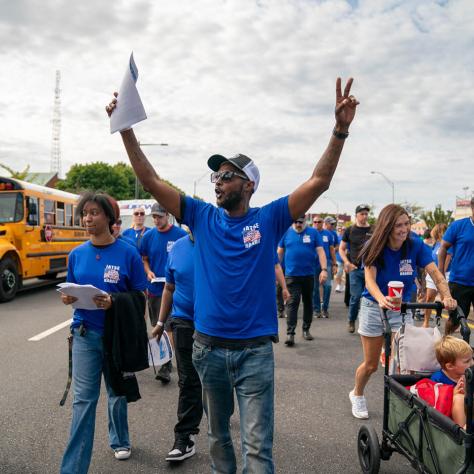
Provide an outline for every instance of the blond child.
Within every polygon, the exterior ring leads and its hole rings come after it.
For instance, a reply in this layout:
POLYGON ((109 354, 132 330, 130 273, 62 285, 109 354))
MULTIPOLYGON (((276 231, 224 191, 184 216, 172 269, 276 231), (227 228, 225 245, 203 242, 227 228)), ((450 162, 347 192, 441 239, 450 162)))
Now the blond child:
POLYGON ((451 336, 446 336, 437 341, 435 348, 436 357, 441 367, 442 368, 431 375, 430 379, 436 382, 447 384, 454 386, 452 410, 452 419, 460 426, 465 427, 466 421, 466 417, 464 407, 464 394, 465 378, 464 376, 465 370, 473 364, 473 351, 469 344, 458 338, 451 336))

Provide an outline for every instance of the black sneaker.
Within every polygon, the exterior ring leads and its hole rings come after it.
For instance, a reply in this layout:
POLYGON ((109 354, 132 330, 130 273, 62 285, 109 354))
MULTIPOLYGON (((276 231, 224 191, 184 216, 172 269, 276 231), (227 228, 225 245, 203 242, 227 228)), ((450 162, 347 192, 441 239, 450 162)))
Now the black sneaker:
POLYGON ((314 311, 313 314, 313 318, 322 318, 322 315, 320 311, 314 311))
POLYGON ((294 346, 295 342, 294 341, 294 335, 287 335, 287 340, 286 338, 285 344, 289 347, 290 347, 294 346))
POLYGON ((165 459, 171 462, 182 461, 192 456, 196 453, 194 440, 194 436, 190 435, 189 437, 182 439, 178 439, 176 440, 172 449, 167 455, 165 459))
POLYGON ((322 317, 325 318, 329 318, 329 314, 327 310, 322 310, 322 317))
POLYGON ((160 380, 163 384, 166 384, 170 382, 171 378, 172 364, 170 360, 169 362, 168 362, 162 366, 160 368, 156 376, 156 380, 160 380))

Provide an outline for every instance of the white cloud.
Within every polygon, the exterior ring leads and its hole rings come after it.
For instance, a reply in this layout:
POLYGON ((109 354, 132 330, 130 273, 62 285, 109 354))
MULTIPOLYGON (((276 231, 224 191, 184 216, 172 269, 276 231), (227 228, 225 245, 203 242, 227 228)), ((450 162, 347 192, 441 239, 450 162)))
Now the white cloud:
MULTIPOLYGON (((379 209, 391 198, 391 187, 379 176, 370 175, 371 169, 382 171, 394 181, 397 199, 415 202, 431 208, 438 202, 451 209, 456 193, 461 194, 463 185, 474 186, 472 115, 474 96, 472 89, 473 63, 467 60, 474 44, 474 14, 469 1, 358 1, 262 0, 258 2, 233 0, 96 2, 26 1, 0 2, 0 57, 7 70, 0 78, 2 131, 0 138, 0 159, 21 169, 30 163, 35 171, 48 170, 55 69, 62 70, 62 155, 64 171, 74 163, 100 160, 112 163, 127 160, 119 136, 110 136, 104 106, 118 86, 130 51, 134 51, 140 74, 138 85, 149 119, 136 127, 137 136, 144 142, 170 143, 168 147, 149 147, 145 150, 162 175, 189 192, 206 170, 206 159, 209 154, 242 152, 254 157, 261 170, 262 182, 253 204, 258 205, 288 193, 308 177, 326 146, 333 126, 334 84, 336 76, 355 77, 353 92, 362 101, 331 187, 326 194, 338 203, 339 210, 352 211, 358 202, 373 202, 379 209)), ((212 186, 205 177, 197 185, 198 193, 212 202, 212 186)), ((313 208, 335 212, 335 205, 330 199, 321 199, 313 208)))

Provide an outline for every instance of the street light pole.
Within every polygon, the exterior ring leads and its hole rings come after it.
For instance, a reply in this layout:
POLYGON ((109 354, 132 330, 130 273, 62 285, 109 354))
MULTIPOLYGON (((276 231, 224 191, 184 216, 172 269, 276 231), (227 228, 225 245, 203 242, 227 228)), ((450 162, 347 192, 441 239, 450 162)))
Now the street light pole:
POLYGON ((377 171, 370 171, 371 174, 378 174, 382 176, 391 186, 392 190, 392 203, 396 202, 395 201, 395 186, 394 182, 389 179, 386 175, 381 172, 377 171))
POLYGON ((323 196, 323 198, 331 201, 336 207, 336 220, 338 220, 339 212, 339 206, 338 202, 337 202, 332 198, 328 196, 323 196))
MULTIPOLYGON (((168 144, 166 143, 141 143, 139 140, 138 143, 139 147, 148 146, 168 146, 168 144)), ((137 176, 135 173, 135 199, 138 199, 139 197, 139 181, 137 176)))
POLYGON ((198 178, 194 180, 193 185, 194 183, 193 193, 193 197, 196 197, 196 193, 197 183, 203 179, 203 178, 209 174, 209 173, 207 170, 203 175, 198 178))

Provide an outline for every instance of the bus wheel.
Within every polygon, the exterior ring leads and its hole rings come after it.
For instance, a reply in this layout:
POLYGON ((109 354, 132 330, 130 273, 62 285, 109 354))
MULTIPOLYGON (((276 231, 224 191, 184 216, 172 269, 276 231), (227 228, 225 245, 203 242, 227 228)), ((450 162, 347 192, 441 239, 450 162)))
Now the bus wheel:
POLYGON ((12 300, 15 296, 17 292, 19 285, 18 269, 14 260, 10 258, 6 258, 0 261, 0 302, 4 302, 12 300))

